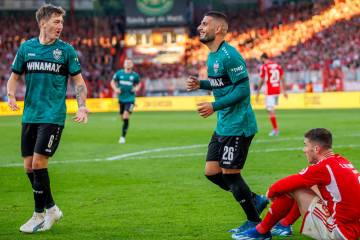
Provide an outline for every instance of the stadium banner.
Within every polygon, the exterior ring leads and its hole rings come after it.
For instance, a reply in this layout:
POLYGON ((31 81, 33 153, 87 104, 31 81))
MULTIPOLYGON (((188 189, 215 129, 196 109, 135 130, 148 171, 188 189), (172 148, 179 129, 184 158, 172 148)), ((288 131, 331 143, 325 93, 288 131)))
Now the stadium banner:
POLYGON ((174 26, 182 26, 186 24, 186 15, 188 11, 186 3, 188 1, 180 0, 159 0, 155 1, 141 0, 135 0, 133 1, 127 1, 125 5, 126 19, 126 24, 128 29, 135 28, 142 28, 174 26))
MULTIPOLYGON (((307 93, 289 94, 287 99, 280 95, 279 104, 277 109, 325 109, 360 108, 360 92, 333 92, 331 93, 307 93)), ((135 111, 181 111, 196 110, 197 103, 204 102, 213 102, 213 96, 179 96, 177 97, 140 97, 136 98, 135 111)), ((117 98, 105 98, 103 99, 87 99, 87 106, 91 112, 115 112, 119 110, 117 98)), ((13 115, 22 115, 23 103, 24 102, 20 101, 18 103, 20 110, 14 112, 9 109, 6 102, 0 102, 0 116, 13 115)), ((265 97, 261 95, 258 102, 255 101, 255 97, 253 94, 252 99, 252 105, 254 109, 265 109, 265 97)), ((69 99, 66 101, 68 113, 75 113, 77 110, 77 103, 75 99, 69 99)))

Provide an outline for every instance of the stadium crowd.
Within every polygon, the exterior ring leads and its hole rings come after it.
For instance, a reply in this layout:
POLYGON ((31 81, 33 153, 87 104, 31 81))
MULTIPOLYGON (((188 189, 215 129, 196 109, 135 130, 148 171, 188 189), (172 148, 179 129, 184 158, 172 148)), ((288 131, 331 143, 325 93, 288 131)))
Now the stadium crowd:
MULTIPOLYGON (((264 52, 273 57, 275 61, 280 63, 288 71, 315 70, 320 70, 328 60, 334 61, 340 60, 341 64, 350 67, 358 67, 360 64, 360 57, 356 50, 360 43, 360 2, 356 1, 350 2, 348 6, 344 7, 340 2, 335 5, 329 5, 329 1, 317 1, 316 3, 288 4, 279 8, 275 7, 259 15, 256 10, 241 14, 230 15, 230 32, 226 39, 239 50, 247 60, 248 67, 251 72, 257 72, 260 64, 258 60, 259 56, 264 52), (349 19, 349 7, 356 13, 353 18, 349 19), (345 19, 340 22, 336 19, 345 19)), ((187 62, 191 65, 206 61, 207 54, 206 50, 201 44, 197 37, 189 42, 187 46, 186 57, 187 62)))
MULTIPOLYGON (((227 40, 239 50, 247 60, 248 68, 252 73, 257 73, 260 65, 258 58, 263 52, 267 52, 274 60, 282 65, 286 71, 321 70, 328 63, 335 63, 352 68, 360 67, 360 56, 357 50, 360 45, 360 1, 348 1, 346 7, 339 1, 332 3, 328 1, 316 1, 316 3, 287 4, 280 7, 274 7, 261 14, 256 10, 234 14, 228 13, 231 24, 227 40), (353 15, 349 14, 354 12, 358 14, 353 15)), ((124 57, 123 51, 124 21, 121 17, 68 16, 66 20, 62 39, 71 43, 77 51, 82 65, 82 70, 89 89, 89 97, 111 97, 112 93, 109 83, 115 70, 120 67, 120 63, 124 57)), ((1 17, 0 24, 4 26, 11 22, 12 28, 0 28, 0 97, 4 97, 6 93, 6 82, 10 73, 10 67, 17 49, 21 42, 37 35, 37 25, 33 16, 26 16, 10 15, 1 17)), ((166 80, 182 77, 188 74, 194 74, 204 68, 207 55, 207 50, 200 42, 197 36, 186 42, 184 58, 175 64, 156 64, 146 63, 134 66, 136 70, 144 80, 166 80)))

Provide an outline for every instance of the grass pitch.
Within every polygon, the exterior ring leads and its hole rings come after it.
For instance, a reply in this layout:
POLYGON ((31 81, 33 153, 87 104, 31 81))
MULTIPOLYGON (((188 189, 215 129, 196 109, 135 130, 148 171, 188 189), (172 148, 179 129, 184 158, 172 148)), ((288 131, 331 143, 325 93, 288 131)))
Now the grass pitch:
MULTIPOLYGON (((207 146, 216 122, 216 118, 202 119, 194 112, 137 112, 132 115, 126 144, 121 146, 117 143, 121 130, 121 123, 116 113, 101 113, 91 114, 88 125, 80 125, 72 122, 69 115, 56 155, 50 160, 49 170, 54 199, 64 214, 64 218, 49 231, 30 235, 18 232, 19 227, 33 214, 33 199, 28 180, 23 170, 20 154, 21 117, 0 117, 0 239, 83 239, 160 240, 205 240, 231 239, 227 230, 240 224, 246 219, 240 207, 233 199, 232 195, 221 190, 207 181, 203 175, 207 146)), ((293 110, 291 111, 278 111, 277 115, 281 133, 279 137, 271 138, 266 135, 271 128, 265 111, 256 111, 259 130, 251 146, 249 155, 243 173, 247 182, 253 191, 264 194, 271 183, 280 178, 299 171, 307 164, 302 152, 304 132, 311 128, 322 127, 330 129, 334 136, 334 150, 346 157, 359 169, 360 165, 360 110, 293 110)), ((298 234, 300 221, 295 224, 295 235, 292 239, 307 239, 298 234)))

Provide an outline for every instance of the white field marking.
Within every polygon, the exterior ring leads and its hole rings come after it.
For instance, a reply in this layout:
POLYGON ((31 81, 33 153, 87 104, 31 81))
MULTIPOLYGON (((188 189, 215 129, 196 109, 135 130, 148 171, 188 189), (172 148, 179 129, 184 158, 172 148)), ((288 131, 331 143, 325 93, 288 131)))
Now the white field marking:
MULTIPOLYGON (((160 152, 172 150, 176 150, 191 149, 204 147, 207 145, 192 145, 188 146, 172 147, 167 148, 149 149, 149 150, 125 154, 114 157, 101 159, 101 158, 85 160, 78 160, 56 161, 51 161, 48 163, 52 165, 55 164, 65 164, 80 163, 103 162, 125 160, 129 160, 152 159, 158 159, 167 158, 184 157, 205 156, 206 153, 196 153, 180 154, 182 153, 164 155, 154 156, 140 156, 149 153, 160 152)), ((300 151, 304 148, 300 147, 289 147, 287 148, 272 148, 257 150, 251 150, 250 153, 261 153, 273 152, 296 151, 300 151)), ((0 165, 0 168, 13 167, 20 167, 24 165, 21 163, 12 163, 8 164, 0 165)), ((360 145, 354 144, 347 145, 338 145, 334 148, 360 148, 360 145)))
POLYGON ((199 144, 197 145, 183 146, 173 147, 169 147, 153 149, 145 150, 137 152, 130 153, 118 155, 116 156, 105 158, 105 160, 110 161, 119 160, 121 159, 139 155, 143 155, 149 153, 159 152, 175 150, 181 150, 186 149, 199 148, 207 146, 208 145, 203 144, 199 144))

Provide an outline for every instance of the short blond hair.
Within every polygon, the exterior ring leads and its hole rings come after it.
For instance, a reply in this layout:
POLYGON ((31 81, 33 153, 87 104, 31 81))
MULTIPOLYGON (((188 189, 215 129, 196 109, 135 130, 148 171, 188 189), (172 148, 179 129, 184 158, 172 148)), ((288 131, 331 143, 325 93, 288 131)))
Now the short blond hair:
POLYGON ((44 20, 49 20, 53 14, 62 15, 60 16, 65 16, 66 13, 64 9, 60 6, 56 6, 52 4, 43 4, 36 12, 36 19, 39 25, 41 20, 46 19, 44 20))

